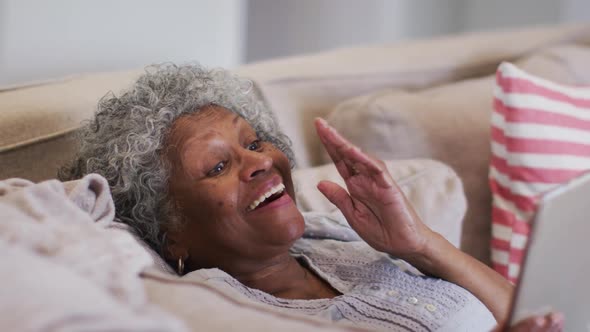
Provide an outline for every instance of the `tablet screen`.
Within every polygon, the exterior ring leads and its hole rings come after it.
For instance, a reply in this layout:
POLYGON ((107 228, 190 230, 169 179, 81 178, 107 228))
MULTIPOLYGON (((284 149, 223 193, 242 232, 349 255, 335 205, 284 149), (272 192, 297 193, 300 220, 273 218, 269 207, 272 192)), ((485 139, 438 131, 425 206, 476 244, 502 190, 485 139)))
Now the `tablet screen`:
POLYGON ((551 310, 561 311, 565 316, 565 331, 590 331, 590 174, 586 174, 548 193, 542 198, 532 226, 522 271, 516 289, 515 297, 513 302, 510 322, 512 324, 532 314, 543 314, 551 310))

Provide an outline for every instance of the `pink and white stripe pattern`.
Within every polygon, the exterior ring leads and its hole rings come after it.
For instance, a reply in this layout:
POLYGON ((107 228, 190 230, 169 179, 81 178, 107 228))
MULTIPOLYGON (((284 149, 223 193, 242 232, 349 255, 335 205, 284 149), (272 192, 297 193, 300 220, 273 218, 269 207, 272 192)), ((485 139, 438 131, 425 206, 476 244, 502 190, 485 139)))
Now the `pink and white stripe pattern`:
POLYGON ((492 260, 495 269, 514 283, 518 276, 530 227, 530 222, 534 214, 538 197, 543 193, 590 169, 590 87, 578 87, 561 85, 533 76, 508 63, 504 63, 498 68, 494 93, 494 110, 492 114, 491 143, 490 187, 493 195, 492 218, 492 238, 491 242, 492 260))

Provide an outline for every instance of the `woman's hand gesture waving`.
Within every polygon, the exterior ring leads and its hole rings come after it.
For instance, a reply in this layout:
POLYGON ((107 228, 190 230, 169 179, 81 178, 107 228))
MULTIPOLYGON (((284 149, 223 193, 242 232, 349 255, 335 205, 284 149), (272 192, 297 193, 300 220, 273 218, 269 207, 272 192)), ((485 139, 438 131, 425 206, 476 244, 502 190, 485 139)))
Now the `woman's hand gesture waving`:
POLYGON ((316 119, 315 124, 318 135, 334 163, 339 173, 344 180, 348 191, 333 182, 323 181, 318 184, 318 189, 334 204, 340 209, 352 228, 371 246, 375 249, 401 258, 421 254, 425 249, 427 243, 433 232, 422 222, 401 190, 395 182, 382 161, 369 156, 344 138, 332 128, 322 119, 316 119))
POLYGON ((339 134, 322 119, 316 119, 315 124, 318 135, 346 184, 348 191, 333 182, 321 181, 317 188, 334 204, 340 209, 352 228, 373 248, 405 260, 426 274, 437 276, 465 288, 477 297, 490 309, 497 321, 502 322, 506 320, 513 287, 504 278, 484 264, 457 249, 439 234, 433 231, 423 223, 393 179, 382 161, 368 156, 339 134))

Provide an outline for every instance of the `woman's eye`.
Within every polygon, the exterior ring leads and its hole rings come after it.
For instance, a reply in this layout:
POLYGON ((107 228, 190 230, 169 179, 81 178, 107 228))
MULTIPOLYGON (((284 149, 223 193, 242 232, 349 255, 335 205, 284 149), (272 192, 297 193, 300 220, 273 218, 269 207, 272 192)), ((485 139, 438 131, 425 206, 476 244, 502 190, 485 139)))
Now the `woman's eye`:
POLYGON ((207 174, 207 176, 214 176, 222 172, 226 165, 226 163, 225 161, 221 161, 212 168, 207 174))
POLYGON ((252 151, 256 151, 256 150, 260 149, 261 145, 261 141, 258 139, 254 141, 247 146, 247 149, 252 151))

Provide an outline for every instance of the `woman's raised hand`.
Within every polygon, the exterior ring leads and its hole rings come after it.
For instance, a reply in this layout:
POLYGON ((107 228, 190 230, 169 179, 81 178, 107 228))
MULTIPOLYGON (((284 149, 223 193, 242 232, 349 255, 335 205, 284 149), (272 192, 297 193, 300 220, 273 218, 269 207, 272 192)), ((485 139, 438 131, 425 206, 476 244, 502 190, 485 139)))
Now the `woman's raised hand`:
POLYGON ((339 172, 345 182, 348 192, 339 185, 329 181, 321 181, 318 185, 318 189, 334 204, 340 209, 350 225, 368 244, 377 250, 391 254, 401 258, 422 253, 429 238, 433 233, 420 219, 400 189, 395 182, 382 161, 368 156, 329 126, 325 120, 318 118, 315 122, 317 133, 339 172))
MULTIPOLYGON (((423 223, 389 173, 384 163, 380 160, 370 157, 340 135, 322 119, 316 119, 315 124, 319 137, 344 180, 348 191, 333 182, 321 181, 317 188, 334 204, 340 209, 350 225, 369 245, 378 250, 406 260, 423 272, 440 277, 467 289, 477 297, 490 309, 497 321, 505 321, 513 288, 505 279, 485 265, 459 250, 423 223)), ((493 332, 500 331, 563 331, 563 316, 551 315, 530 318, 510 328, 501 325, 493 332)))

